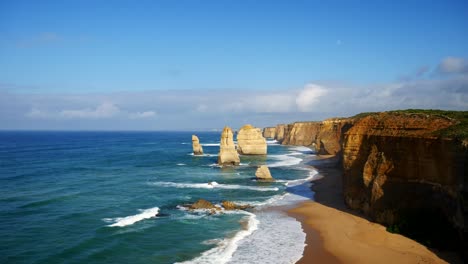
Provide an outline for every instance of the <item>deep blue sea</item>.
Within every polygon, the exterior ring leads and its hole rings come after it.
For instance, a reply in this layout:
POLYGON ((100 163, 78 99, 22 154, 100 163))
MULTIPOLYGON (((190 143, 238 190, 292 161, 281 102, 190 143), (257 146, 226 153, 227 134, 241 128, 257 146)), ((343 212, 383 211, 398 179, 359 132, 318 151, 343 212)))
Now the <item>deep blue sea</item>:
POLYGON ((306 237, 298 221, 271 207, 289 205, 311 198, 310 180, 318 172, 304 163, 313 156, 308 149, 301 147, 287 147, 268 140, 268 156, 241 156, 241 166, 222 168, 216 165, 219 148, 220 132, 11 132, 0 132, 0 263, 268 263, 295 263, 302 255, 306 237), (189 212, 180 205, 194 202, 201 198, 217 204, 224 200, 254 205, 255 209, 224 212, 212 215, 204 211, 189 212), (277 182, 267 183, 254 181, 256 167, 266 163, 277 182), (206 155, 192 156, 191 134, 197 134, 206 155))

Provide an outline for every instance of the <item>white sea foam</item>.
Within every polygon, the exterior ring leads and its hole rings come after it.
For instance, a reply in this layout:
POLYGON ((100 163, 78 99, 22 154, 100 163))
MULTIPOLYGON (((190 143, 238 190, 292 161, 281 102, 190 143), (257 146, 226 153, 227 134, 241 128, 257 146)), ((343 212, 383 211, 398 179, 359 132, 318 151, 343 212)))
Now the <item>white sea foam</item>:
POLYGON ((109 222, 115 222, 112 224, 107 226, 114 227, 122 227, 134 224, 135 223, 142 220, 155 217, 159 212, 159 208, 157 207, 153 207, 155 208, 151 208, 142 210, 139 210, 142 212, 138 214, 125 217, 111 218, 107 218, 103 219, 104 221, 109 222))
POLYGON ((258 227, 256 231, 238 243, 238 248, 227 263, 237 263, 241 264, 248 263, 296 263, 302 256, 305 244, 306 235, 302 230, 301 223, 297 222, 295 219, 274 211, 263 211, 257 213, 258 227))
POLYGON ((201 263, 205 264, 215 263, 219 264, 226 263, 230 260, 237 248, 240 241, 251 235, 254 231, 258 229, 259 222, 256 218, 256 215, 252 213, 244 211, 235 211, 232 213, 240 213, 245 214, 248 216, 246 228, 240 231, 234 235, 234 237, 221 240, 217 245, 217 246, 211 249, 204 252, 198 257, 194 259, 180 263, 190 264, 194 264, 201 263))
POLYGON ((288 194, 284 194, 280 195, 275 195, 268 199, 264 201, 234 201, 235 204, 242 205, 249 205, 253 206, 258 209, 262 207, 271 205, 285 198, 288 194))
POLYGON ((245 190, 266 191, 277 191, 280 189, 276 187, 260 187, 240 185, 230 184, 217 184, 219 183, 212 181, 214 182, 204 183, 186 183, 164 182, 152 182, 148 184, 158 186, 164 187, 187 188, 213 189, 241 189, 245 190))
POLYGON ((275 167, 290 166, 299 164, 302 160, 301 158, 294 157, 293 155, 289 154, 284 154, 282 155, 271 155, 269 156, 273 158, 279 160, 279 161, 269 164, 268 167, 275 167))
POLYGON ((220 146, 220 143, 203 143, 205 144, 200 144, 203 146, 220 146))
POLYGON ((181 163, 177 163, 178 166, 185 166, 187 164, 181 163))
POLYGON ((269 145, 277 145, 280 143, 276 140, 268 140, 265 142, 269 145))
POLYGON ((285 184, 283 185, 290 187, 300 185, 302 184, 316 179, 318 175, 318 171, 314 169, 313 169, 311 170, 310 171, 308 177, 302 179, 290 180, 276 180, 276 182, 280 182, 285 184))
POLYGON ((290 147, 291 150, 297 151, 305 153, 311 153, 312 151, 313 150, 309 148, 304 146, 293 146, 295 147, 290 147))
POLYGON ((201 155, 194 155, 194 153, 189 153, 188 155, 192 156, 203 157, 209 157, 218 156, 218 154, 210 154, 206 153, 201 155))

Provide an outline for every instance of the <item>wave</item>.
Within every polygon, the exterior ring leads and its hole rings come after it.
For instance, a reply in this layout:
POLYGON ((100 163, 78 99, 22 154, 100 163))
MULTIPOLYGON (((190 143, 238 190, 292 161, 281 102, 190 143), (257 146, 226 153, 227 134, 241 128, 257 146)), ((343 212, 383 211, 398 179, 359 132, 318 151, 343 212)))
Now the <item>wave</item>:
POLYGON ((138 214, 125 217, 111 218, 107 218, 103 219, 103 221, 108 222, 115 222, 112 224, 107 226, 112 227, 122 227, 134 224, 135 223, 142 220, 156 217, 156 216, 159 212, 159 208, 157 207, 153 207, 155 208, 151 208, 142 210, 139 210, 142 212, 138 214))
POLYGON ((181 163, 177 163, 178 166, 185 166, 187 164, 181 163))
POLYGON ((303 160, 300 158, 294 157, 293 155, 289 154, 284 154, 282 155, 271 155, 269 156, 273 158, 279 160, 279 161, 269 164, 268 167, 273 167, 290 166, 300 164, 300 162, 303 160))
POLYGON ((266 143, 269 145, 279 145, 279 142, 276 140, 266 140, 266 143))
POLYGON ((276 203, 281 200, 285 198, 288 194, 286 193, 287 194, 275 195, 268 199, 264 201, 232 201, 236 204, 241 205, 250 205, 258 209, 259 207, 268 206, 272 204, 276 203))
POLYGON ((276 180, 276 182, 279 182, 284 183, 285 186, 290 187, 296 186, 310 181, 315 180, 318 174, 318 171, 314 169, 312 169, 309 173, 308 177, 302 179, 290 180, 276 180))
POLYGON ((277 191, 280 189, 276 187, 261 187, 249 186, 230 184, 220 184, 216 182, 212 181, 214 182, 204 183, 186 183, 164 182, 152 182, 148 184, 164 187, 186 188, 190 188, 211 189, 241 189, 245 190, 266 191, 277 191))
POLYGON ((194 155, 194 153, 189 153, 188 155, 192 156, 203 157, 211 157, 218 156, 218 154, 207 154, 207 153, 200 155, 194 155))
POLYGON ((246 228, 238 232, 231 238, 227 238, 220 241, 217 246, 211 249, 204 252, 198 257, 188 261, 178 263, 181 264, 216 263, 227 263, 232 257, 234 253, 237 249, 240 241, 249 236, 256 230, 257 230, 260 222, 257 219, 255 214, 249 212, 243 211, 235 211, 238 213, 244 214, 248 216, 246 228))
POLYGON ((200 144, 203 146, 220 146, 220 143, 202 143, 204 144, 200 144))

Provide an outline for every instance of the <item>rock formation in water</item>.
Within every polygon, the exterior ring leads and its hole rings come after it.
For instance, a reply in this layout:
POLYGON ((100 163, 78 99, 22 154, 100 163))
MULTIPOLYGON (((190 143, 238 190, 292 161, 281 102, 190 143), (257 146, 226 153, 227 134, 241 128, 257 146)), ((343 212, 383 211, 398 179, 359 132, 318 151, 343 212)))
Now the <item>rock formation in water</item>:
POLYGON ((222 207, 226 210, 244 210, 250 208, 252 208, 252 206, 248 205, 240 205, 233 203, 235 202, 227 201, 222 201, 222 207))
POLYGON ((276 127, 267 127, 263 129, 263 137, 268 138, 275 138, 276 136, 276 127))
POLYGON ((188 208, 192 210, 201 209, 212 209, 219 210, 219 208, 214 205, 210 202, 206 200, 202 199, 199 199, 198 201, 188 206, 188 208))
POLYGON ((244 125, 237 134, 237 141, 238 145, 237 149, 240 154, 247 155, 267 155, 267 146, 266 141, 262 134, 261 130, 250 125, 244 125))
POLYGON ((197 136, 196 135, 192 135, 192 143, 193 151, 194 155, 203 155, 203 149, 201 145, 197 136))
POLYGON ((261 165, 256 171, 255 175, 258 181, 259 180, 266 181, 270 181, 274 180, 267 166, 265 165, 261 165))
POLYGON ((240 159, 233 140, 233 134, 231 128, 225 126, 221 134, 220 145, 220 151, 218 157, 218 164, 221 165, 239 165, 240 161, 240 159))
POLYGON ((276 138, 284 144, 293 145, 302 145, 315 148, 319 154, 330 154, 338 156, 343 169, 344 202, 351 208, 360 210, 377 222, 382 223, 404 234, 437 247, 460 247, 466 250, 468 246, 466 241, 468 226, 468 112, 461 112, 430 110, 407 110, 379 113, 363 114, 350 118, 330 119, 320 122, 298 122, 287 125, 277 125, 276 130, 276 138))

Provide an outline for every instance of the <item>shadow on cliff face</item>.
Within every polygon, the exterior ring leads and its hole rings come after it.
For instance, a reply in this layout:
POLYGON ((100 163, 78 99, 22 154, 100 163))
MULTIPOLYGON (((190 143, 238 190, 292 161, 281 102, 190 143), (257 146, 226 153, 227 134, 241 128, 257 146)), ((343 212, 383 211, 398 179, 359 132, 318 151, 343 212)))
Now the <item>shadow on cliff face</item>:
POLYGON ((343 162, 343 193, 346 205, 365 214, 373 221, 386 225, 389 232, 398 233, 413 239, 431 248, 446 252, 433 252, 451 263, 457 263, 461 261, 446 250, 461 252, 466 251, 463 231, 454 227, 460 224, 460 205, 457 182, 458 164, 465 164, 457 161, 458 157, 447 157, 448 153, 458 153, 450 150, 448 144, 442 141, 431 141, 412 138, 394 138, 390 144, 385 137, 376 137, 368 136, 363 139, 358 149, 345 154, 350 155, 343 162), (401 146, 412 146, 405 149, 401 146))

